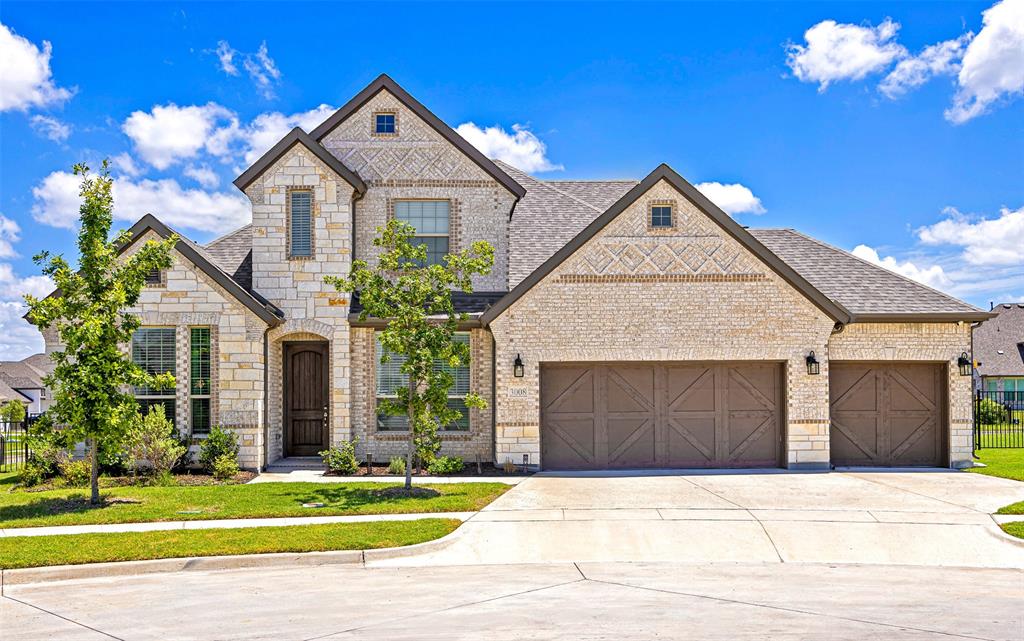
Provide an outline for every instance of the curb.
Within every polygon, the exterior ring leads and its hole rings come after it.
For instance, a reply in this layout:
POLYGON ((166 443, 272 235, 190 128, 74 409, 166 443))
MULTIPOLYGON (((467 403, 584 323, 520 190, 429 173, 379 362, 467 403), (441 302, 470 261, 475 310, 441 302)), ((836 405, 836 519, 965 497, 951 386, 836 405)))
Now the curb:
POLYGON ((1024 548, 1024 539, 1018 538, 1006 532, 998 525, 993 528, 985 528, 992 536, 1001 541, 1006 542, 1019 547, 1024 548))
POLYGON ((462 536, 461 525, 452 532, 437 539, 407 546, 362 550, 347 550, 297 553, 278 553, 177 558, 114 562, 0 570, 0 592, 6 586, 96 578, 133 576, 160 573, 265 568, 305 567, 329 565, 353 565, 364 566, 367 561, 398 558, 432 552, 449 546, 462 536))

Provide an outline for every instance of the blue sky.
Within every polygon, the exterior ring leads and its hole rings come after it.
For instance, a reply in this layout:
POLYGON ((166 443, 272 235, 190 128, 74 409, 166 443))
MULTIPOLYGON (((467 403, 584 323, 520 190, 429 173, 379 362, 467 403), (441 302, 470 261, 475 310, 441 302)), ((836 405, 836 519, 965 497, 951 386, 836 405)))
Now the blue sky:
POLYGON ((547 178, 639 178, 666 161, 747 226, 793 227, 987 308, 989 300, 1024 300, 1024 0, 893 3, 505 4, 158 3, 49 3, 5 1, 0 7, 0 153, 0 334, 0 358, 15 358, 42 347, 36 333, 21 321, 20 294, 47 289, 30 257, 42 248, 73 255, 76 194, 69 167, 75 162, 114 158, 118 224, 123 227, 149 211, 202 242, 245 222, 245 202, 230 181, 292 125, 311 128, 383 71, 389 74, 436 114, 488 152, 547 178))

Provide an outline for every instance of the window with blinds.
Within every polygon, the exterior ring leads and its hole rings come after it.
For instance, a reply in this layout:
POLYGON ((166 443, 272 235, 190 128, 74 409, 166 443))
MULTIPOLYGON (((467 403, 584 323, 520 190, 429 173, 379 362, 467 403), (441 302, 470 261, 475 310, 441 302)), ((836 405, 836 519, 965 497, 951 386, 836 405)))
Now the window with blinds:
POLYGON ((414 201, 395 201, 394 206, 395 219, 410 223, 416 230, 415 241, 427 247, 427 265, 443 264, 444 256, 449 253, 449 236, 450 202, 446 200, 418 200, 414 201))
MULTIPOLYGON (((134 332, 131 343, 133 362, 149 374, 154 375, 169 373, 175 376, 176 370, 175 328, 143 327, 134 332)), ((146 386, 139 386, 132 390, 144 416, 152 405, 164 405, 166 415, 172 422, 176 422, 175 401, 175 391, 174 387, 164 388, 153 388, 146 386)))
POLYGON ((193 435, 204 435, 209 433, 211 424, 211 350, 210 327, 192 327, 190 341, 190 389, 191 427, 193 435))
POLYGON ((290 228, 290 242, 289 255, 293 257, 312 257, 312 191, 290 191, 289 196, 290 228))
MULTIPOLYGON (((397 390, 408 385, 408 377, 399 370, 406 359, 402 356, 393 354, 387 363, 380 362, 385 351, 378 339, 376 343, 376 393, 378 405, 383 398, 397 398, 397 390)), ((465 396, 470 390, 470 368, 468 364, 457 368, 452 368, 445 363, 437 361, 434 368, 446 370, 452 374, 454 382, 448 393, 448 406, 459 411, 463 415, 456 422, 443 428, 444 430, 469 431, 469 411, 465 404, 465 396)), ((381 431, 406 431, 408 427, 408 419, 404 416, 391 416, 378 413, 377 427, 381 431)), ((454 335, 454 340, 469 345, 469 333, 459 332, 454 335)))

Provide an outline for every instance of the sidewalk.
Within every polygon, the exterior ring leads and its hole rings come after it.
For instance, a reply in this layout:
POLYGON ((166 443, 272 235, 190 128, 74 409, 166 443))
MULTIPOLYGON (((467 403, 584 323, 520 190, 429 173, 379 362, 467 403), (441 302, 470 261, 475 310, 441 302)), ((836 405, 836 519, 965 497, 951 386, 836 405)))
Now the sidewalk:
POLYGON ((134 532, 157 531, 187 529, 192 530, 226 528, 271 527, 341 523, 351 523, 381 521, 406 521, 435 518, 457 519, 465 522, 477 512, 446 512, 444 513, 419 513, 364 515, 350 515, 240 519, 198 520, 62 526, 7 528, 0 530, 0 537, 69 535, 95 533, 134 532))

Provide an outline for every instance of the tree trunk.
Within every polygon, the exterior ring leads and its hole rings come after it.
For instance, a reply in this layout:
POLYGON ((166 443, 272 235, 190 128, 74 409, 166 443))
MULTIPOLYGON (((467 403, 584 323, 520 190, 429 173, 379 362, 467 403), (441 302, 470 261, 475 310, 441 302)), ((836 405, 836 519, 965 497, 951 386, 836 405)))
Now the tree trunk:
POLYGON ((412 398, 417 388, 417 382, 410 376, 409 385, 409 406, 407 411, 408 415, 408 432, 407 455, 405 481, 405 490, 411 490, 412 486, 412 469, 415 449, 414 444, 415 433, 414 432, 414 416, 412 398))
POLYGON ((98 440, 92 437, 88 442, 90 460, 91 474, 91 497, 90 502, 94 505, 100 504, 100 496, 98 484, 98 440))

